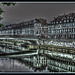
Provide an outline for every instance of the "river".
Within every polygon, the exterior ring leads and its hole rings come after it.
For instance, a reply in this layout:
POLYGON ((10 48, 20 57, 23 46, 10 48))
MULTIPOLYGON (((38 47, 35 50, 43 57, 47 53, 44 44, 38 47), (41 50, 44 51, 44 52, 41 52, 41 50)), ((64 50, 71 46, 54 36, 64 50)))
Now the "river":
MULTIPOLYGON (((0 71, 3 72, 34 72, 34 68, 27 66, 23 63, 19 62, 18 60, 6 58, 0 58, 0 71)), ((46 67, 46 69, 41 71, 42 72, 49 72, 47 69, 46 67)), ((40 72, 38 69, 36 72, 40 72)))
POLYGON ((5 71, 9 72, 12 71, 13 72, 14 71, 18 72, 16 71, 23 72, 33 72, 35 71, 31 69, 33 68, 29 68, 28 66, 25 66, 25 64, 19 62, 19 61, 7 58, 0 58, 0 71, 4 72, 5 71))
MULTIPOLYGON (((14 59, 6 58, 0 58, 0 71, 3 72, 15 72, 13 71, 18 72, 36 72, 34 71, 39 72, 50 72, 47 70, 47 66, 46 69, 40 71, 38 70, 36 71, 35 69, 37 68, 30 67, 32 66, 25 64, 23 61, 23 63, 18 60, 14 59)), ((12 52, 16 52, 12 49, 9 49, 4 47, 0 47, 0 51, 1 51, 9 53, 12 52)), ((0 53, 1 54, 3 53, 0 52, 0 53)))

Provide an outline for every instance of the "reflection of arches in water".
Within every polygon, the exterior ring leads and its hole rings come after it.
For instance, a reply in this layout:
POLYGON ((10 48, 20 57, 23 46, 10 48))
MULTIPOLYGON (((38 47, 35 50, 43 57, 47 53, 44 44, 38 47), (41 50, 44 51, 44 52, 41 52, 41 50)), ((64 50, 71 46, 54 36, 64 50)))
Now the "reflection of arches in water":
POLYGON ((31 66, 29 64, 29 69, 31 69, 31 66))
POLYGON ((34 72, 38 71, 36 70, 35 68, 34 72))
MULTIPOLYGON (((29 67, 29 69, 32 67, 34 67, 32 62, 25 61, 21 59, 17 58, 19 59, 17 59, 19 63, 23 64, 23 62, 25 66, 29 67)), ((45 67, 42 67, 38 69, 36 67, 35 70, 36 68, 35 72, 37 70, 41 71, 45 69, 45 67)), ((32 58, 32 60, 36 59, 37 59, 37 56, 32 56, 27 58, 32 58), (33 59, 33 58, 34 58, 35 59, 33 59)), ((16 59, 16 58, 15 57, 15 59, 16 59)), ((38 59, 39 59, 39 58, 38 57, 38 59)), ((13 58, 13 60, 14 60, 14 59, 13 58)), ((11 61, 12 63, 12 60, 11 61)), ((13 65, 14 65, 14 64, 13 63, 13 65)))
POLYGON ((34 60, 38 57, 34 56, 33 59, 34 60))
POLYGON ((50 72, 54 72, 53 71, 51 67, 48 67, 48 71, 50 72))
POLYGON ((43 71, 43 69, 39 69, 35 68, 34 71, 35 72, 39 71, 39 72, 43 71))
POLYGON ((36 69, 35 71, 42 72, 44 70, 40 69, 36 69))

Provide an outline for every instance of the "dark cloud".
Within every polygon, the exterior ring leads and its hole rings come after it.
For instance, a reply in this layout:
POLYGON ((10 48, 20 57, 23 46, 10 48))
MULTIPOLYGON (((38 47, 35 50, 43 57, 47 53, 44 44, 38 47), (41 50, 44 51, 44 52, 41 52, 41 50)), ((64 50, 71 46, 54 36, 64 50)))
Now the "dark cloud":
POLYGON ((49 21, 48 22, 54 18, 55 17, 59 15, 63 15, 64 13, 68 14, 67 13, 75 12, 75 3, 18 3, 14 6, 9 6, 11 7, 3 6, 1 4, 1 6, 5 11, 2 15, 2 16, 4 19, 0 22, 4 24, 17 23, 23 21, 29 20, 35 18, 35 17, 39 18, 42 17, 40 18, 45 18, 49 21))

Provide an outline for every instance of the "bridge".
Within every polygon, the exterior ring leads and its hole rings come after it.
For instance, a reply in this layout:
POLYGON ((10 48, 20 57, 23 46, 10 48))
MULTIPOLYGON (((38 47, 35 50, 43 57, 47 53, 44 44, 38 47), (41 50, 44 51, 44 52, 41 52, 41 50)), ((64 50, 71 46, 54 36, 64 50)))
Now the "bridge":
MULTIPOLYGON (((8 58, 13 57, 19 57, 30 56, 37 55, 39 51, 39 49, 35 50, 24 51, 14 52, 8 53, 2 51, 2 50, 0 51, 4 53, 5 54, 0 54, 0 57, 10 57, 8 58)), ((14 42, 17 41, 29 41, 33 44, 35 45, 39 44, 38 39, 34 38, 16 38, 10 37, 12 38, 8 37, 1 37, 0 40, 1 43, 6 45, 6 44, 10 45, 14 42), (11 42, 5 41, 7 40, 11 40, 9 41, 13 40, 15 41, 11 42), (1 42, 1 40, 2 40, 2 41, 1 42)), ((15 45, 14 46, 15 48, 15 45)))
POLYGON ((29 41, 33 43, 34 44, 39 44, 39 39, 35 38, 15 38, 5 37, 1 37, 0 39, 3 40, 13 40, 17 41, 18 40, 23 40, 21 41, 25 40, 23 41, 29 41))
POLYGON ((16 52, 10 53, 6 53, 0 54, 0 57, 10 57, 8 58, 16 57, 20 57, 18 58, 28 56, 33 56, 38 55, 39 50, 37 48, 36 52, 35 50, 27 51, 16 52))

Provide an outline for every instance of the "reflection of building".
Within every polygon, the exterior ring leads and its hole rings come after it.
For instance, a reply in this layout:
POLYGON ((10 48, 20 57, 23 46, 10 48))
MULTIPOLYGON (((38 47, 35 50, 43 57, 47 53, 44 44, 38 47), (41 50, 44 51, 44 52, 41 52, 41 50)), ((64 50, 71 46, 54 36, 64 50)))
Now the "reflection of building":
POLYGON ((49 61, 48 59, 48 68, 51 72, 51 70, 55 72, 75 72, 75 69, 74 64, 75 63, 66 61, 60 60, 54 60, 50 59, 49 61))
POLYGON ((50 38, 56 38, 60 39, 58 38, 69 39, 74 39, 75 37, 75 13, 71 13, 66 15, 65 14, 61 16, 59 16, 56 18, 54 18, 54 20, 50 22, 50 24, 48 28, 48 34, 50 38))
POLYGON ((41 55, 40 57, 39 55, 33 58, 34 64, 33 63, 34 67, 39 68, 40 68, 47 65, 47 58, 46 57, 41 55))

